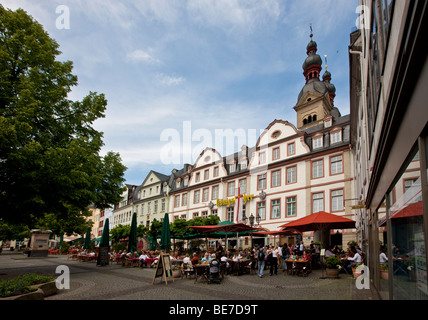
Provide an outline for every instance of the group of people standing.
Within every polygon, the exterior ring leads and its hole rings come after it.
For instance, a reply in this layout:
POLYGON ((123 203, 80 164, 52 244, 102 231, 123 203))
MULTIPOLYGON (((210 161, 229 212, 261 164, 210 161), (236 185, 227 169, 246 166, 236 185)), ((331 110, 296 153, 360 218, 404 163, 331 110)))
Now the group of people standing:
POLYGON ((266 247, 259 246, 256 252, 257 261, 258 265, 258 277, 264 277, 264 271, 267 261, 270 267, 270 276, 277 275, 278 270, 278 266, 283 266, 283 272, 287 271, 287 265, 285 261, 291 257, 295 258, 299 256, 306 260, 310 260, 312 258, 305 249, 303 242, 299 242, 295 245, 289 244, 284 243, 283 246, 264 246, 266 247))

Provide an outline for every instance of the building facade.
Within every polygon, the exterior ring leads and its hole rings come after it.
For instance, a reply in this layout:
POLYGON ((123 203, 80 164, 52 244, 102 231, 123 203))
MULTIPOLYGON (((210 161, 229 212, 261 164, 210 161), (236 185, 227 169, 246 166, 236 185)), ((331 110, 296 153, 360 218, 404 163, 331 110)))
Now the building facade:
MULTIPOLYGON (((248 218, 252 215, 257 218, 261 227, 271 231, 279 231, 281 225, 320 211, 324 211, 354 219, 351 207, 346 205, 346 200, 353 196, 353 160, 351 156, 350 131, 350 115, 342 116, 334 103, 336 89, 331 82, 331 73, 326 70, 321 79, 322 59, 317 53, 317 43, 312 40, 312 36, 307 48, 307 57, 303 65, 305 82, 294 108, 297 118, 297 127, 287 121, 275 120, 269 124, 253 147, 242 146, 241 150, 235 154, 223 156, 216 150, 208 147, 200 155, 193 165, 186 165, 182 170, 173 172, 170 196, 170 219, 191 219, 199 216, 218 215, 221 221, 242 222, 244 216, 248 218)), ((331 230, 330 243, 345 246, 349 240, 355 239, 355 230, 331 230)), ((318 240, 321 236, 313 232, 304 234, 304 240, 318 240)), ((281 238, 278 242, 295 243, 295 236, 281 238)), ((244 238, 244 244, 249 242, 244 238)))
POLYGON ((428 112, 426 98, 428 83, 428 71, 427 54, 424 46, 428 20, 426 1, 360 0, 360 28, 351 34, 350 53, 351 140, 354 147, 352 156, 355 160, 355 210, 358 229, 357 238, 368 255, 367 263, 371 282, 378 290, 383 299, 428 299, 426 262, 428 197, 427 174, 427 128, 428 112), (381 276, 381 268, 387 267, 387 277, 381 276))
POLYGON ((141 224, 147 227, 150 227, 151 223, 154 219, 161 221, 163 220, 165 213, 168 213, 169 205, 169 190, 170 176, 165 175, 154 171, 151 171, 147 176, 141 185, 136 188, 133 199, 133 210, 137 215, 137 225, 141 224))
POLYGON ((125 189, 122 194, 122 201, 114 206, 113 215, 113 221, 112 226, 113 228, 119 225, 119 224, 124 225, 131 225, 132 219, 132 215, 134 211, 133 203, 134 201, 134 196, 136 189, 139 187, 135 185, 126 184, 125 189))

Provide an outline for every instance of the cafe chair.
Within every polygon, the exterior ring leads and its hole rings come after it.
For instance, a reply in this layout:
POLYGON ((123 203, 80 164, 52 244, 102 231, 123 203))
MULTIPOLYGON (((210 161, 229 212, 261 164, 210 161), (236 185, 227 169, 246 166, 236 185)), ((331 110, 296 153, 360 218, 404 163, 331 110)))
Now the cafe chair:
POLYGON ((191 278, 193 274, 194 275, 195 275, 195 271, 193 267, 192 263, 183 263, 182 275, 182 279, 185 276, 187 280, 187 277, 191 278))

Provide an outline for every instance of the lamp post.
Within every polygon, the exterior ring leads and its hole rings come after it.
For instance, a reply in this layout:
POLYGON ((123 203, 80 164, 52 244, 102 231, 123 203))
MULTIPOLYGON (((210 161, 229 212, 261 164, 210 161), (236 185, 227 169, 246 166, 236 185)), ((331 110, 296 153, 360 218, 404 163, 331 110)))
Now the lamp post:
MULTIPOLYGON (((257 223, 257 227, 259 225, 261 218, 258 214, 257 217, 253 217, 255 216, 251 213, 250 217, 249 218, 245 216, 245 213, 242 219, 244 223, 247 224, 247 219, 249 222, 249 226, 251 227, 255 226, 255 222, 257 223)), ((251 250, 253 247, 253 232, 250 232, 250 236, 251 250)))

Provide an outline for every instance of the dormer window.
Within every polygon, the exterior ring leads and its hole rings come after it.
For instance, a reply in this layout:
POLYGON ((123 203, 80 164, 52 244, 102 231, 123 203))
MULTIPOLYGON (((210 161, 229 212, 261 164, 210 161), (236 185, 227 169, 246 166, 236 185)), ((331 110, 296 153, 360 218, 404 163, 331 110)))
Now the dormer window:
POLYGON ((330 134, 330 143, 332 144, 337 143, 342 141, 342 133, 341 129, 334 129, 330 134))
POLYGON ((313 149, 315 149, 323 147, 323 137, 321 136, 317 137, 314 137, 313 140, 313 149))

